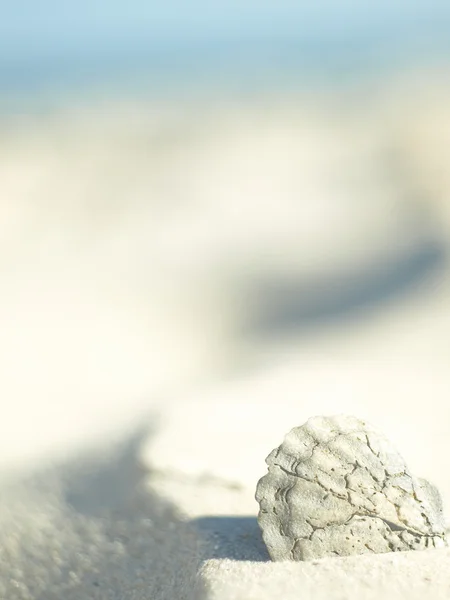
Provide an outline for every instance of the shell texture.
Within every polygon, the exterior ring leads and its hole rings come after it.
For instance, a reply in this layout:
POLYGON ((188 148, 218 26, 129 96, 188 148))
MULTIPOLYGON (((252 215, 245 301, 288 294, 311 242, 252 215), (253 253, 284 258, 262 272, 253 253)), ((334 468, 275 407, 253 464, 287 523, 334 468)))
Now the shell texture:
POLYGON ((283 443, 267 457, 268 473, 257 483, 256 498, 260 505, 258 520, 266 545, 272 560, 310 560, 325 557, 439 548, 446 545, 442 503, 438 491, 426 481, 413 477, 403 459, 384 436, 365 422, 349 416, 313 417, 302 426, 292 429, 285 438, 283 443))

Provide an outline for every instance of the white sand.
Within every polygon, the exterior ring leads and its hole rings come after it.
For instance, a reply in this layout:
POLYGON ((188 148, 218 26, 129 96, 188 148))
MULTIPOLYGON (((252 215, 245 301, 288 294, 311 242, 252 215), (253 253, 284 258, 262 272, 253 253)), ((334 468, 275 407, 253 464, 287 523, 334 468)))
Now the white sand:
POLYGON ((356 600, 362 598, 369 600, 384 598, 395 600, 439 600, 448 598, 450 578, 448 572, 450 550, 437 550, 433 552, 414 552, 345 558, 317 561, 313 563, 257 563, 225 561, 208 561, 202 568, 198 593, 214 600, 270 600, 274 598, 287 598, 307 600, 356 600))
POLYGON ((0 424, 0 599, 110 599, 247 598, 299 598, 359 598, 406 597, 406 581, 422 598, 445 598, 450 585, 443 572, 449 553, 433 552, 332 561, 313 566, 269 564, 256 524, 255 484, 265 470, 264 458, 288 430, 313 414, 347 412, 372 420, 393 439, 415 472, 436 482, 450 508, 446 460, 450 450, 448 341, 450 334, 450 278, 445 253, 450 228, 449 181, 442 166, 446 143, 439 126, 448 118, 447 91, 436 85, 431 94, 413 93, 407 108, 398 104, 399 93, 382 95, 370 106, 357 100, 342 113, 339 103, 305 97, 256 105, 217 105, 203 111, 125 105, 4 123, 0 144, 1 228, 0 391, 3 409, 0 424))

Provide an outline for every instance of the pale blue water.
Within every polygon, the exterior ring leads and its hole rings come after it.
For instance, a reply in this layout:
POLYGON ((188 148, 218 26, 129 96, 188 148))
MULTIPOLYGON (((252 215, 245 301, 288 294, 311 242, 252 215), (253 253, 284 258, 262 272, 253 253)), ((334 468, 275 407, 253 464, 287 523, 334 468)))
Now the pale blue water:
POLYGON ((319 0, 313 6, 281 0, 273 5, 248 0, 243 7, 233 1, 220 9, 200 0, 191 3, 171 2, 160 5, 133 0, 127 2, 99 0, 93 4, 85 0, 70 5, 43 0, 36 2, 28 0, 23 3, 12 3, 2 9, 3 16, 0 25, 0 108, 8 111, 50 106, 55 102, 94 90, 105 90, 111 95, 124 93, 179 94, 206 87, 219 90, 238 91, 319 84, 335 84, 405 66, 447 62, 450 56, 450 3, 412 0, 408 3, 382 1, 362 7, 356 1, 338 2, 319 0))

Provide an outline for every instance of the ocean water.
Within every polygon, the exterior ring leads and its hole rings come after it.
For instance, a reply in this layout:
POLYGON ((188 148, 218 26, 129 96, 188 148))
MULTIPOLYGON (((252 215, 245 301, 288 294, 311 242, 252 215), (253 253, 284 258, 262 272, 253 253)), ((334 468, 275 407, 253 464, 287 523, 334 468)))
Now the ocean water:
POLYGON ((0 29, 0 108, 6 113, 34 110, 47 110, 56 104, 79 101, 99 94, 109 98, 128 96, 167 97, 183 100, 184 96, 209 93, 235 95, 320 87, 330 89, 403 70, 446 64, 450 58, 450 11, 433 5, 423 6, 420 2, 402 13, 398 8, 384 6, 351 12, 348 6, 340 12, 327 5, 323 13, 315 11, 306 14, 281 6, 279 11, 272 11, 272 28, 269 11, 245 11, 240 23, 236 7, 226 12, 222 26, 219 12, 203 15, 199 9, 186 12, 184 25, 178 18, 178 25, 162 18, 154 8, 145 13, 141 23, 131 7, 129 12, 105 14, 105 19, 88 20, 81 6, 79 11, 52 10, 44 5, 41 12, 32 7, 21 15, 10 7, 0 29))

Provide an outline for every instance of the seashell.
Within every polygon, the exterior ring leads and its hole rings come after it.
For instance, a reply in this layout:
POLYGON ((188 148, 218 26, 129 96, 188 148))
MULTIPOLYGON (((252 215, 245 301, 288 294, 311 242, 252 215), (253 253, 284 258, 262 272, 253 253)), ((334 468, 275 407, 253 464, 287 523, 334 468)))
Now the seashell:
POLYGON ((326 557, 417 550, 446 546, 443 510, 439 492, 429 482, 413 477, 403 459, 384 436, 365 422, 350 416, 312 417, 303 426, 292 429, 279 447, 272 451, 267 458, 268 473, 259 480, 256 491, 256 499, 260 505, 258 520, 264 540, 272 560, 308 560, 326 557))

